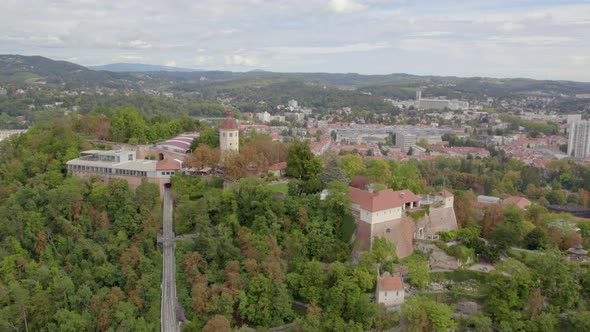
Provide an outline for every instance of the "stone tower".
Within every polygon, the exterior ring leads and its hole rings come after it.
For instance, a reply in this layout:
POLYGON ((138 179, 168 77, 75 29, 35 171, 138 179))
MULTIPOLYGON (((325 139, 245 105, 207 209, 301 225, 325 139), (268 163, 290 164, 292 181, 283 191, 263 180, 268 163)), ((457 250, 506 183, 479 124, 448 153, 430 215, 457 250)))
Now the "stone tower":
POLYGON ((226 113, 226 117, 223 121, 219 128, 220 149, 222 162, 228 154, 232 152, 239 152, 239 128, 236 120, 232 117, 231 110, 227 109, 226 113))

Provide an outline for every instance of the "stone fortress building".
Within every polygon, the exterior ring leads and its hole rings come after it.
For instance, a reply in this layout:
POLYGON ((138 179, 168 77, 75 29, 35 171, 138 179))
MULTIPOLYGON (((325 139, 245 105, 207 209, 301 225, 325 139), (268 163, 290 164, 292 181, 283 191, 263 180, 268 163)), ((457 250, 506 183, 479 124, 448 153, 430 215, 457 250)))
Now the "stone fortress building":
POLYGON ((437 237, 436 233, 440 231, 449 231, 457 229, 457 223, 454 211, 454 196, 445 189, 434 196, 419 196, 408 190, 395 191, 388 189, 376 192, 350 187, 348 197, 351 202, 351 211, 355 219, 357 227, 354 239, 356 243, 355 250, 370 250, 374 237, 383 237, 396 244, 397 257, 403 258, 409 256, 413 251, 413 239, 431 239, 437 237), (416 220, 406 214, 410 212, 423 210, 428 206, 424 214, 416 220))

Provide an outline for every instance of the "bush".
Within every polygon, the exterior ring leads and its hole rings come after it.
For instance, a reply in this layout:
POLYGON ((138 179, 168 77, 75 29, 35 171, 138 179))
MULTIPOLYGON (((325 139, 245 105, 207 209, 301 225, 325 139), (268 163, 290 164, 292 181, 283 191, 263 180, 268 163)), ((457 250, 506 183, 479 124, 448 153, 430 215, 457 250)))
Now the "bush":
POLYGON ((449 242, 457 238, 457 231, 450 231, 448 232, 442 231, 438 232, 437 233, 444 242, 449 242))

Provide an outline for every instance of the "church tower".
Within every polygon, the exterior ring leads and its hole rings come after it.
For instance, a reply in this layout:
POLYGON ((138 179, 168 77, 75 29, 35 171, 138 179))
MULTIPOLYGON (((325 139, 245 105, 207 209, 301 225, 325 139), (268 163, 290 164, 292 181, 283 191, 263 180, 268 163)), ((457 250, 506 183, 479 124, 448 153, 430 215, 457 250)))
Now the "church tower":
POLYGON ((239 130, 238 125, 236 119, 232 118, 231 110, 227 109, 226 113, 226 117, 223 121, 219 128, 219 133, 221 158, 222 162, 228 154, 234 152, 239 152, 239 130))

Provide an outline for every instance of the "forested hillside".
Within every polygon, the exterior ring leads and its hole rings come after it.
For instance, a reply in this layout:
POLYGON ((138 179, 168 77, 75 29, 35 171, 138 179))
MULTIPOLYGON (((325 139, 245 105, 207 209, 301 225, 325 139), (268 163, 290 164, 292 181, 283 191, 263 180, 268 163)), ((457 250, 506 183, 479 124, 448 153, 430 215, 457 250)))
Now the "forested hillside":
POLYGON ((145 183, 132 193, 125 182, 115 180, 107 184, 93 181, 88 182, 65 175, 65 161, 77 157, 80 150, 90 148, 66 122, 58 120, 36 127, 1 144, 0 149, 0 282, 0 329, 10 331, 106 331, 110 329, 122 331, 156 331, 159 327, 161 256, 156 246, 156 234, 160 224, 160 206, 159 191, 156 185, 145 183))

